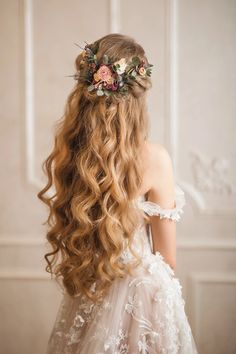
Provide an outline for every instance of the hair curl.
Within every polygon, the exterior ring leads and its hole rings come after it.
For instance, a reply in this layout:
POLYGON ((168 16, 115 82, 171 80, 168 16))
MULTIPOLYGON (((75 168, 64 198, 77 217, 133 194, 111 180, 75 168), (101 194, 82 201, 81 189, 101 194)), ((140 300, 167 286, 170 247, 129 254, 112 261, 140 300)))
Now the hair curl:
MULTIPOLYGON (((148 133, 148 124, 145 93, 151 86, 150 78, 140 79, 130 81, 129 92, 126 97, 118 94, 109 97, 105 96, 99 97, 93 92, 88 92, 86 83, 78 81, 67 99, 64 115, 56 124, 56 131, 53 151, 43 163, 42 168, 48 179, 46 186, 36 196, 49 207, 49 215, 45 223, 49 226, 46 237, 52 248, 51 252, 44 254, 47 262, 46 271, 56 276, 56 281, 61 276, 68 295, 75 296, 80 292, 86 295, 93 301, 101 300, 115 278, 124 276, 131 271, 131 264, 124 264, 119 258, 123 249, 123 241, 127 239, 130 250, 136 257, 136 266, 140 260, 132 248, 132 240, 141 213, 134 206, 132 201, 137 198, 141 184, 142 168, 140 153, 148 133), (56 189, 54 195, 48 196, 47 193, 52 186, 56 189), (96 291, 91 290, 96 281, 96 291)), ((133 56, 138 56, 147 62, 144 50, 133 38, 117 33, 107 35, 98 40, 99 47, 97 55, 98 59, 106 53, 114 62, 123 57, 129 58, 133 56)), ((85 65, 80 65, 83 56, 79 54, 75 62, 77 71, 86 70, 85 65)))

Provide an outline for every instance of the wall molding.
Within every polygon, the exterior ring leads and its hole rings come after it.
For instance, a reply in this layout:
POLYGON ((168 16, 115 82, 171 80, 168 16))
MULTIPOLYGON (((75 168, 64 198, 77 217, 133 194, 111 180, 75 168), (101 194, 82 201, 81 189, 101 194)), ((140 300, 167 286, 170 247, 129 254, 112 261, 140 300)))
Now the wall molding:
MULTIPOLYGON (((169 84, 169 101, 167 101, 167 105, 169 105, 169 121, 166 125, 166 139, 168 142, 170 152, 173 162, 173 168, 175 172, 176 179, 183 188, 186 193, 190 196, 196 205, 196 208, 200 216, 227 216, 236 216, 236 209, 229 209, 224 208, 220 209, 212 208, 208 208, 202 194, 190 183, 181 179, 178 169, 179 145, 178 137, 179 129, 179 124, 178 103, 179 99, 178 94, 179 87, 178 66, 178 50, 179 46, 178 33, 178 16, 179 10, 178 6, 179 4, 178 0, 169 0, 166 2, 167 36, 167 42, 169 46, 169 72, 167 72, 167 76, 169 84)), ((168 106, 166 110, 168 111, 168 106)))
POLYGON ((23 10, 24 32, 24 53, 25 93, 24 106, 25 104, 25 130, 26 144, 25 148, 26 160, 26 177, 29 184, 34 186, 37 188, 41 188, 41 183, 35 173, 35 113, 34 96, 35 92, 34 87, 34 64, 33 55, 34 51, 33 28, 33 0, 23 0, 23 10))
POLYGON ((209 250, 213 251, 217 250, 224 251, 222 250, 231 251, 235 251, 236 249, 236 239, 227 238, 221 239, 208 238, 210 237, 207 238, 197 239, 177 238, 177 249, 184 250, 191 250, 195 251, 204 250, 209 250))
POLYGON ((0 247, 8 246, 12 247, 23 246, 42 246, 46 245, 47 241, 46 240, 39 237, 40 236, 32 237, 33 236, 29 237, 13 236, 8 236, 4 235, 3 237, 0 237, 0 247))
MULTIPOLYGON (((35 100, 34 77, 34 62, 33 58, 34 48, 34 41, 33 37, 34 35, 33 4, 33 0, 23 0, 23 6, 24 40, 24 57, 25 89, 24 87, 25 95, 24 101, 25 127, 26 144, 25 148, 26 162, 26 176, 28 183, 38 189, 42 189, 42 183, 35 173, 36 160, 35 159, 35 106, 34 104, 35 100)), ((120 0, 110 0, 110 5, 109 24, 110 32, 121 32, 121 5, 120 0)))
MULTIPOLYGON (((219 239, 210 238, 194 239, 188 239, 183 237, 177 239, 177 249, 184 250, 191 250, 195 251, 202 250, 220 250, 220 251, 224 250, 229 251, 236 250, 236 239, 229 238, 219 239)), ((47 240, 40 238, 40 236, 30 237, 9 236, 5 235, 0 238, 0 247, 24 247, 22 246, 31 247, 46 247, 48 244, 47 240)))
POLYGON ((207 207, 205 200, 202 193, 194 187, 192 183, 183 180, 178 183, 181 187, 190 197, 193 201, 196 207, 195 209, 198 214, 202 217, 217 217, 217 216, 222 218, 225 217, 231 217, 235 218, 236 213, 236 209, 232 208, 233 209, 225 208, 218 209, 211 207, 207 207))
POLYGON ((166 33, 167 31, 166 46, 168 46, 165 51, 170 54, 168 59, 169 63, 169 72, 167 72, 167 76, 169 83, 169 101, 167 101, 168 106, 167 111, 169 111, 169 124, 167 124, 167 130, 166 137, 168 141, 169 148, 173 163, 173 168, 175 172, 176 177, 178 180, 178 168, 177 170, 178 162, 178 125, 179 121, 178 114, 178 4, 177 0, 169 0, 165 3, 166 7, 166 16, 167 24, 166 33))
POLYGON ((230 173, 230 168, 231 166, 229 157, 223 156, 208 156, 199 151, 195 149, 190 151, 192 167, 191 169, 194 180, 194 184, 197 189, 203 193, 211 193, 220 196, 225 195, 229 196, 236 192, 234 184, 232 182, 233 177, 230 173))
POLYGON ((200 288, 206 284, 236 284, 236 273, 234 272, 231 273, 227 272, 212 272, 190 272, 188 276, 188 281, 190 285, 189 287, 190 291, 191 302, 191 307, 189 310, 191 313, 191 317, 193 320, 192 328, 196 338, 196 341, 200 340, 200 318, 201 308, 200 303, 201 299, 200 292, 200 288))
POLYGON ((110 0, 110 33, 120 33, 121 31, 121 0, 110 0))
POLYGON ((52 280, 46 271, 45 272, 39 271, 31 271, 22 269, 22 270, 16 269, 18 270, 11 269, 7 269, 9 270, 1 270, 0 273, 0 280, 45 280, 52 280))

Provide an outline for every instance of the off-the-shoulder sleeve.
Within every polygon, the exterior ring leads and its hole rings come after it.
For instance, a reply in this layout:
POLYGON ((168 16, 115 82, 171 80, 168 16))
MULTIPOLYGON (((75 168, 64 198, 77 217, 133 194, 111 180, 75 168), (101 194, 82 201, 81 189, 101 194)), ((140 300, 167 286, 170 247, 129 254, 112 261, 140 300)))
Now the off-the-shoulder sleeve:
POLYGON ((175 207, 170 209, 165 209, 156 203, 150 201, 140 200, 137 201, 138 207, 139 208, 141 209, 146 213, 151 216, 157 215, 160 216, 160 219, 165 218, 172 219, 170 220, 178 221, 180 220, 180 216, 183 212, 183 208, 186 203, 184 191, 182 190, 178 184, 175 184, 175 207))

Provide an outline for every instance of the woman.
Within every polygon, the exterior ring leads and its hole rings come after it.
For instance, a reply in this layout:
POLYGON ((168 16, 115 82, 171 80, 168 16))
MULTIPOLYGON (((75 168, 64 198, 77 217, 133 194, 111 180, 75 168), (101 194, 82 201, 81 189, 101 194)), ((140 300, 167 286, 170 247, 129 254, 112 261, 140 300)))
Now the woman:
POLYGON ((37 196, 50 207, 47 238, 53 250, 45 255, 48 264, 46 270, 62 281, 63 299, 48 343, 47 354, 72 353, 88 354, 181 353, 198 353, 184 309, 184 302, 179 281, 175 276, 176 258, 176 223, 180 218, 185 202, 184 193, 174 181, 171 159, 166 149, 160 144, 153 144, 148 141, 148 117, 146 105, 146 94, 151 85, 150 77, 153 65, 148 62, 144 50, 133 38, 120 34, 109 34, 91 44, 86 45, 76 59, 75 87, 68 98, 64 115, 57 126, 54 149, 44 163, 44 169, 48 177, 48 183, 37 196), (46 194, 53 185, 56 193, 51 197, 46 194))

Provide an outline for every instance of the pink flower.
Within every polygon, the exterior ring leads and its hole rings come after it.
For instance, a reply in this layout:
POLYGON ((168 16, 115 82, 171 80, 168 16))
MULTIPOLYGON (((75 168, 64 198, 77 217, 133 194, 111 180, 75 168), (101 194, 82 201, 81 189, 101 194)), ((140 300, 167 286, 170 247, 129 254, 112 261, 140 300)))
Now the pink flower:
POLYGON ((96 65, 97 64, 93 63, 91 65, 92 70, 95 71, 96 67, 96 65))
POLYGON ((112 91, 116 91, 118 87, 118 84, 114 82, 114 84, 113 82, 111 89, 112 87, 112 91))
POLYGON ((103 81, 109 84, 112 84, 114 80, 112 76, 112 73, 110 69, 105 65, 101 65, 100 67, 94 75, 94 80, 98 82, 99 81, 103 81))

